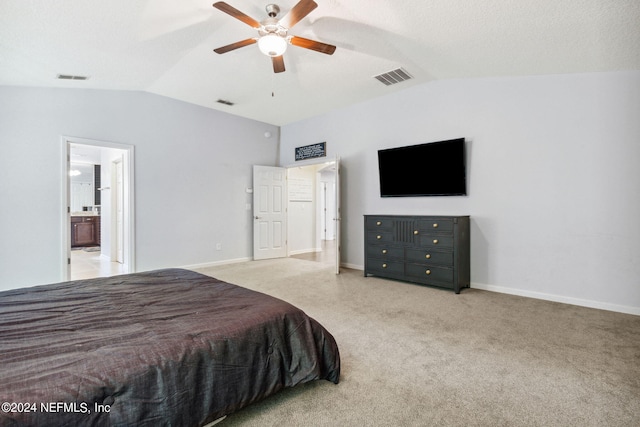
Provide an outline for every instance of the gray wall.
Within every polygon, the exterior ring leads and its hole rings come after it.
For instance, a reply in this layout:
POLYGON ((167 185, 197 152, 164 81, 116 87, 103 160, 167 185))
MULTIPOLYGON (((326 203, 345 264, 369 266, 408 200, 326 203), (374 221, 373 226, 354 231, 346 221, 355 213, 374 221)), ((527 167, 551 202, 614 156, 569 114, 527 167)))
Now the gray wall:
POLYGON ((0 87, 0 282, 0 290, 59 281, 63 275, 61 233, 63 206, 62 135, 135 145, 136 270, 141 271, 155 268, 188 265, 252 257, 251 212, 245 209, 251 198, 244 189, 251 186, 252 164, 275 165, 277 160, 279 131, 277 127, 154 95, 138 92, 0 87), (263 136, 267 130, 275 136, 268 139, 263 136), (216 250, 215 243, 221 243, 221 250, 216 250))
POLYGON ((135 145, 137 270, 247 258, 251 256, 251 214, 245 209, 251 198, 244 189, 251 186, 251 164, 294 164, 294 147, 327 140, 328 157, 342 157, 343 263, 357 268, 363 265, 362 215, 378 213, 443 214, 468 214, 472 216, 472 286, 481 288, 640 314, 639 256, 640 219, 640 71, 570 75, 441 81, 429 83, 283 127, 279 160, 277 137, 264 139, 264 131, 279 135, 276 127, 149 94, 130 92, 0 87, 0 290, 56 281, 62 277, 61 252, 62 190, 61 135, 135 145), (468 197, 383 199, 378 196, 377 149, 465 136, 468 141, 468 197), (222 251, 215 251, 215 243, 222 243, 222 251))
POLYGON ((342 165, 342 263, 361 268, 363 264, 363 214, 431 214, 472 215, 472 283, 473 287, 640 314, 640 244, 640 79, 640 71, 570 75, 437 81, 282 127, 280 164, 293 164, 294 147, 327 141, 328 157, 340 156, 342 165), (377 149, 464 137, 468 140, 468 197, 379 198, 377 149))

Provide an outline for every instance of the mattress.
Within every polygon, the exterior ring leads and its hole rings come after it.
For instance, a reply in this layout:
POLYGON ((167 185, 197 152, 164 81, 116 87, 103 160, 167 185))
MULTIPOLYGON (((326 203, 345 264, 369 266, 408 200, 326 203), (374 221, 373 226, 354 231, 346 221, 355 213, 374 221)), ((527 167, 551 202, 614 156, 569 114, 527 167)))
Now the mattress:
POLYGON ((112 277, 61 283, 0 292, 0 426, 25 425, 164 425, 201 426, 285 388, 320 379, 338 383, 340 374, 339 350, 333 336, 321 325, 298 308, 279 299, 188 270, 165 269, 112 277))

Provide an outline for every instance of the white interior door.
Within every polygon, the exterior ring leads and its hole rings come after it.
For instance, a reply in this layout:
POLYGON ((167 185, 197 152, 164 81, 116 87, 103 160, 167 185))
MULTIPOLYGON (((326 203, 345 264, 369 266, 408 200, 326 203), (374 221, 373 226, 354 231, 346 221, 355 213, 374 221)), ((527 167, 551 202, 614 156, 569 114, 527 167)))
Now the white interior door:
POLYGON ((287 199, 287 174, 285 168, 253 165, 253 172, 253 235, 254 239, 253 254, 255 260, 283 257, 287 257, 287 213, 286 209, 287 199))
POLYGON ((340 261, 341 235, 340 231, 341 225, 340 191, 340 161, 339 157, 336 157, 335 164, 335 201, 334 224, 335 245, 336 261, 336 274, 340 274, 340 261))

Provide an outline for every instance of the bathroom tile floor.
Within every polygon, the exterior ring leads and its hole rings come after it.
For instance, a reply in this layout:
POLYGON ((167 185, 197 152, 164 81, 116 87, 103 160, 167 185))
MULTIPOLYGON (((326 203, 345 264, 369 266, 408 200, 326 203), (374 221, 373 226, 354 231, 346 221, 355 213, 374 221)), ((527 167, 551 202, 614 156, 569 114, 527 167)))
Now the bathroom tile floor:
POLYGON ((99 277, 104 277, 127 273, 126 269, 124 265, 116 262, 112 262, 106 257, 101 256, 100 251, 88 252, 82 249, 76 249, 71 251, 71 269, 70 280, 78 280, 99 277))

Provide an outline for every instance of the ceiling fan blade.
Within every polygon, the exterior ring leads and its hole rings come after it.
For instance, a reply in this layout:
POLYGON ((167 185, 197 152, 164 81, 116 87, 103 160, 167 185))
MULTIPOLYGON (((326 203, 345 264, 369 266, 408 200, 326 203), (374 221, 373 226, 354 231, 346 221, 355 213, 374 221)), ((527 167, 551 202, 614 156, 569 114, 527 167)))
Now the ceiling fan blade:
POLYGON ((316 2, 312 0, 300 0, 279 22, 279 24, 288 29, 294 26, 294 25, 305 17, 318 6, 316 2))
POLYGON ((296 36, 292 36, 290 40, 291 44, 296 46, 312 50, 329 55, 331 55, 336 51, 336 46, 331 45, 316 41, 296 36))
POLYGON ((261 24, 259 22, 240 11, 236 9, 230 5, 224 2, 220 1, 213 4, 213 7, 218 9, 223 12, 224 12, 237 19, 254 28, 260 28, 261 24))
POLYGON ((272 57, 273 69, 274 67, 274 73, 278 73, 283 72, 285 71, 285 67, 283 57, 281 54, 280 56, 272 57))
POLYGON ((214 49, 214 52, 221 54, 243 47, 253 44, 257 42, 257 38, 251 38, 249 39, 248 39, 237 42, 221 47, 214 49))

